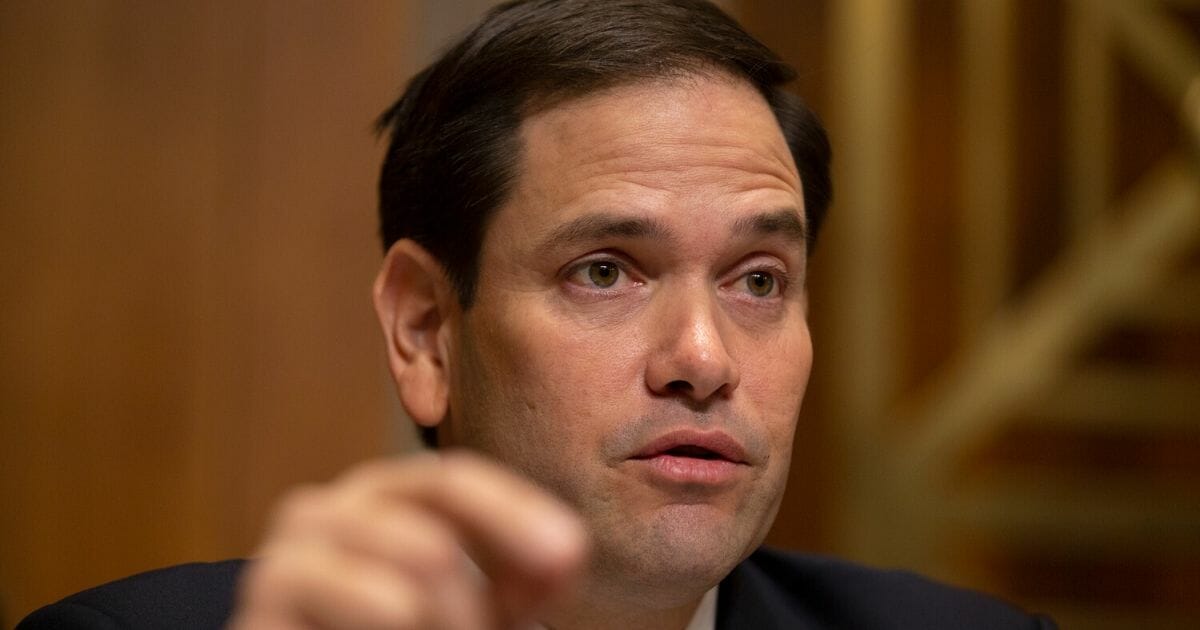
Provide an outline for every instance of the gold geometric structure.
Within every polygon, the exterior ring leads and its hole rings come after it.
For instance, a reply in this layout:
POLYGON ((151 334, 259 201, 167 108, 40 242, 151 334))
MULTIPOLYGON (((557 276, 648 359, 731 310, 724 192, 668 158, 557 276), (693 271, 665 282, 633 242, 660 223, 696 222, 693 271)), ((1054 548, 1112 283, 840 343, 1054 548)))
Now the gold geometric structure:
MULTIPOLYGON (((1012 282, 1012 98, 1011 62, 1021 34, 1014 31, 1014 0, 965 0, 957 6, 961 46, 962 155, 961 346, 913 396, 900 394, 895 361, 899 331, 887 321, 897 305, 898 213, 887 211, 898 197, 901 128, 911 61, 913 0, 843 0, 831 5, 833 74, 841 81, 834 99, 839 141, 841 245, 829 249, 855 252, 832 263, 842 269, 833 314, 840 412, 835 421, 850 477, 843 528, 848 553, 875 563, 909 565, 959 582, 972 579, 948 541, 965 530, 1092 556, 1192 558, 1200 568, 1200 489, 1123 469, 1098 479, 1064 475, 1036 467, 1001 467, 966 482, 961 474, 982 449, 1022 422, 1053 422, 1055 430, 1078 434, 1165 435, 1200 432, 1200 372, 1192 367, 1085 362, 1085 350, 1120 326, 1200 328, 1200 276, 1195 265, 1200 239, 1200 45, 1171 9, 1196 10, 1200 2, 1136 0, 1077 0, 1067 3, 1064 23, 1065 103, 1066 127, 1066 244, 1026 290, 1011 296, 1012 282), (1165 156, 1130 189, 1111 199, 1114 150, 1114 61, 1128 62, 1163 101, 1173 104, 1188 150, 1165 156)), ((1025 603, 1052 613, 1064 627, 1200 628, 1200 612, 1146 610, 1054 599, 1025 603)))

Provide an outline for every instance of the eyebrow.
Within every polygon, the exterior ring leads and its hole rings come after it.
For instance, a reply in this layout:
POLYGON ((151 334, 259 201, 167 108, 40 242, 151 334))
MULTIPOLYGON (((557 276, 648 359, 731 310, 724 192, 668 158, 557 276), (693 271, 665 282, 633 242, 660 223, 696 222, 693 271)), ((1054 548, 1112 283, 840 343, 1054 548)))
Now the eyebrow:
POLYGON ((807 226, 795 209, 784 208, 747 217, 740 218, 734 222, 731 231, 734 236, 742 237, 756 235, 762 236, 771 235, 780 235, 800 245, 807 243, 808 233, 807 226))
POLYGON ((540 249, 544 251, 556 246, 607 239, 615 237, 628 238, 642 238, 669 241, 674 239, 669 229, 659 221, 651 218, 630 218, 601 213, 582 216, 558 227, 546 238, 541 243, 540 249))
MULTIPOLYGON (((558 227, 540 243, 539 250, 544 251, 566 244, 584 243, 616 237, 649 239, 670 242, 676 240, 674 233, 662 222, 654 218, 617 216, 607 213, 598 213, 579 217, 558 227)), ((807 227, 795 209, 784 208, 737 219, 731 226, 730 233, 735 237, 779 235, 801 247, 807 243, 807 227)))

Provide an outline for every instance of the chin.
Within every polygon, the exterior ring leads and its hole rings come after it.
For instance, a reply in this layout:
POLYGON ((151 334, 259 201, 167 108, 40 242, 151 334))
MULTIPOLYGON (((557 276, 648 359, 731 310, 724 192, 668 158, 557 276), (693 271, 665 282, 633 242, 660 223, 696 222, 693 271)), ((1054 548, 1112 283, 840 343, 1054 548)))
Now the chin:
POLYGON ((666 607, 689 602, 718 583, 761 542, 762 537, 744 516, 717 513, 708 505, 675 505, 661 509, 656 516, 634 530, 624 532, 624 540, 604 542, 595 557, 597 578, 613 583, 624 584, 634 598, 666 607))

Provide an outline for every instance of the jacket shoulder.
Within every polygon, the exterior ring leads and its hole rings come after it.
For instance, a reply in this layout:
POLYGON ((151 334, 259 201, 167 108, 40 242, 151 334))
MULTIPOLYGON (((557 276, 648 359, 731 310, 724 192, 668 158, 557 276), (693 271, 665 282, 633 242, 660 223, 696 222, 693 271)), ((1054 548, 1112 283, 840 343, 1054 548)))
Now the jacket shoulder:
POLYGON ((35 611, 18 624, 16 630, 125 629, 145 630, 162 628, 199 629, 217 629, 222 627, 231 614, 236 581, 245 561, 231 560, 222 562, 186 564, 142 573, 83 591, 35 611))
POLYGON ((906 571, 880 570, 829 557, 784 552, 765 548, 759 550, 735 569, 721 585, 718 603, 718 628, 859 628, 864 630, 914 628, 938 629, 967 628, 986 630, 1050 629, 1056 626, 1047 618, 1030 615, 1005 602, 984 594, 939 583, 906 571))

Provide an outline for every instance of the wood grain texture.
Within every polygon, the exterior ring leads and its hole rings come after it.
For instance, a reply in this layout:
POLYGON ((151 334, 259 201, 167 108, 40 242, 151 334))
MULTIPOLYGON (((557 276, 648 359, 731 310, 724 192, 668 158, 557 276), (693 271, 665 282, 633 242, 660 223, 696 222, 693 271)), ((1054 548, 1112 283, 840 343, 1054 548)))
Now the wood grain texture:
POLYGON ((0 78, 7 87, 0 103, 0 162, 3 166, 0 338, 0 621, 12 621, 34 607, 91 584, 166 563, 247 554, 260 533, 271 498, 296 481, 325 479, 355 460, 396 449, 403 442, 369 299, 369 286, 381 255, 375 236, 375 180, 381 148, 370 125, 407 77, 409 3, 166 3, 144 2, 6 3, 0 9, 0 78))

